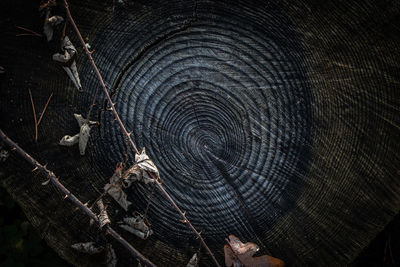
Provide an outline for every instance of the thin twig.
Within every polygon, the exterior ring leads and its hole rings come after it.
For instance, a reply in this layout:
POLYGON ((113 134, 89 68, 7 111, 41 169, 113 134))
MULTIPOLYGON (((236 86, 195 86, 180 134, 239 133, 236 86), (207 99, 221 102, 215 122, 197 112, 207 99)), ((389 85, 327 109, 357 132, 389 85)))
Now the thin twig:
POLYGON ((29 90, 28 88, 29 92, 31 103, 33 113, 35 129, 35 134, 34 139, 36 143, 38 139, 38 126, 36 113, 34 104, 32 94, 30 88, 29 90))
MULTIPOLYGON (((57 187, 64 195, 64 199, 68 198, 74 204, 78 207, 84 212, 92 219, 97 222, 99 222, 97 215, 84 204, 65 187, 59 180, 53 172, 49 170, 26 152, 13 141, 0 129, 0 138, 6 143, 14 150, 25 159, 30 163, 35 166, 34 170, 38 170, 44 174, 48 178, 49 178, 53 185, 57 187)), ((114 230, 113 230, 109 224, 107 224, 102 228, 115 239, 123 245, 133 256, 141 261, 148 266, 157 266, 154 264, 139 252, 114 230)))
POLYGON ((18 34, 15 36, 28 35, 33 35, 38 37, 42 37, 42 35, 34 31, 20 26, 16 26, 16 28, 29 32, 31 34, 18 34))
MULTIPOLYGON (((90 51, 89 51, 81 34, 70 12, 69 6, 67 0, 64 0, 67 15, 86 53, 90 60, 91 64, 95 71, 102 86, 103 90, 110 105, 113 113, 127 139, 136 153, 139 152, 132 138, 130 133, 126 130, 126 128, 122 122, 113 102, 109 94, 103 79, 95 62, 92 56, 90 51)), ((198 231, 194 227, 186 217, 184 213, 180 209, 175 202, 164 188, 158 178, 152 173, 147 173, 152 175, 156 182, 158 187, 165 196, 182 217, 184 222, 187 223, 192 230, 200 240, 202 244, 216 265, 216 266, 220 267, 220 266, 213 253, 206 244, 198 231)))
POLYGON ((53 95, 53 92, 52 92, 48 99, 42 112, 38 121, 37 125, 39 126, 40 123, 46 110, 53 95))
POLYGON ((19 37, 20 36, 36 36, 38 35, 27 33, 23 33, 25 34, 16 34, 15 36, 19 37))

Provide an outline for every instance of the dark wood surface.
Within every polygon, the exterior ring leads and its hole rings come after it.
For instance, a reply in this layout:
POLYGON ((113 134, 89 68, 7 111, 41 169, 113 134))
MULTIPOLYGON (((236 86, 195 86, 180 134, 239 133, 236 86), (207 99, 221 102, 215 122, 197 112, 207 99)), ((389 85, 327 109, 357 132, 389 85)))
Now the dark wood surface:
MULTIPOLYGON (((140 149, 144 147, 158 167, 166 189, 204 237, 221 262, 225 237, 231 233, 258 244, 262 252, 281 258, 290 266, 341 266, 350 263, 399 210, 400 176, 399 61, 400 57, 399 2, 381 1, 335 2, 322 4, 309 1, 152 1, 113 6, 113 2, 71 1, 71 11, 84 36, 95 51, 93 56, 100 69, 123 121, 140 149)), ((86 114, 99 83, 70 26, 66 31, 78 49, 77 62, 84 92, 78 93, 60 66, 50 59, 59 47, 58 41, 47 43, 44 38, 14 35, 19 32, 14 26, 23 26, 41 33, 41 22, 36 3, 21 0, 1 2, 3 34, 1 44, 0 63, 7 71, 1 75, 0 127, 30 153, 56 173, 67 187, 83 201, 96 200, 118 163, 124 160, 126 151, 124 138, 101 93, 90 119, 99 120, 101 126, 93 128, 86 156, 82 157, 76 147, 60 147, 57 143, 64 134, 74 134, 79 130, 72 113, 86 114), (31 89, 37 113, 42 110, 50 94, 54 95, 39 127, 38 143, 34 143, 34 126, 28 89, 31 89)), ((42 186, 43 176, 31 174, 31 168, 15 155, 1 165, 4 174, 1 179, 33 223, 57 252, 76 265, 99 264, 103 259, 82 256, 68 248, 72 243, 90 241, 105 242, 106 238, 99 234, 96 227, 88 227, 88 219, 60 197, 55 188, 42 186)), ((199 243, 165 198, 156 189, 148 215, 155 233, 150 239, 143 241, 123 233, 143 254, 160 266, 184 265, 198 248, 199 243)), ((138 211, 143 212, 153 187, 139 184, 130 191, 129 197, 138 211)), ((112 200, 106 198, 114 223, 123 216, 122 211, 112 200)), ((132 262, 122 249, 117 249, 121 264, 132 262)), ((204 252, 201 259, 204 267, 212 262, 204 252)), ((53 12, 65 16, 63 7, 57 7, 53 12)))

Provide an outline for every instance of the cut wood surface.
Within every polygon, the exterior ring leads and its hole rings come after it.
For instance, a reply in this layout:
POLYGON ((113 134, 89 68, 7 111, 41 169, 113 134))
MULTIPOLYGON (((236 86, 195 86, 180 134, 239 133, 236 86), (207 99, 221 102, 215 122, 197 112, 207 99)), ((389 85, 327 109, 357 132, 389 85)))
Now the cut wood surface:
MULTIPOLYGON (((117 110, 139 149, 143 148, 158 168, 164 187, 202 236, 220 263, 224 262, 225 238, 231 233, 260 247, 255 257, 268 254, 283 260, 287 266, 342 266, 352 261, 400 209, 400 78, 398 64, 400 60, 400 28, 395 19, 400 13, 399 1, 336 1, 320 4, 313 1, 182 1, 82 1, 70 0, 70 8, 84 39, 95 51, 92 55, 97 64, 117 110)), ((16 36, 15 24, 42 33, 44 19, 39 17, 37 4, 27 0, 6 0, 0 2, 0 10, 6 10, 1 45, 0 63, 7 71, 0 76, 0 127, 23 148, 54 171, 62 182, 83 202, 96 200, 103 192, 118 163, 124 162, 127 151, 126 139, 114 118, 90 63, 70 25, 65 28, 78 53, 76 62, 82 86, 81 93, 51 56, 60 49, 61 34, 55 30, 52 42, 36 36, 16 36), (80 132, 72 113, 87 114, 97 90, 97 97, 89 119, 101 123, 92 129, 85 156, 80 156, 78 148, 58 146, 63 135, 80 132), (37 112, 42 110, 53 93, 40 126, 38 142, 34 141, 35 128, 29 92, 31 90, 37 112)), ((97 239, 102 247, 108 246, 95 227, 89 227, 87 218, 60 197, 53 185, 43 186, 44 177, 31 172, 32 168, 10 150, 9 157, 0 164, 0 181, 16 199, 30 220, 50 245, 64 258, 78 266, 99 266, 103 260, 72 250, 71 244, 97 239)), ((156 186, 147 215, 153 234, 144 241, 125 231, 119 232, 144 255, 159 266, 185 266, 199 247, 199 241, 156 186)), ((135 183, 129 188, 127 200, 132 203, 132 209, 144 214, 153 188, 153 184, 135 183)), ((103 199, 112 224, 122 220, 126 212, 107 194, 103 199)), ((117 244, 112 243, 120 266, 137 263, 117 244)), ((212 259, 203 250, 200 255, 200 266, 212 266, 212 259)), ((51 13, 66 18, 61 0, 51 13)), ((133 166, 134 152, 129 150, 128 166, 133 166)))

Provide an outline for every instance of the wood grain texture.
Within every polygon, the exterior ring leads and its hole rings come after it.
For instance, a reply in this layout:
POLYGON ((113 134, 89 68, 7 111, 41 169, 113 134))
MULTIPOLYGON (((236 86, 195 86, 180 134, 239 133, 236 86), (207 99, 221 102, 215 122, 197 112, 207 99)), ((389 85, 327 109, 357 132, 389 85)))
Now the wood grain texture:
MULTIPOLYGON (((400 58, 399 3, 395 1, 358 1, 350 3, 338 1, 323 5, 310 1, 174 1, 141 2, 112 8, 112 2, 71 1, 71 10, 84 36, 95 50, 94 56, 122 119, 139 148, 143 147, 158 167, 166 189, 198 230, 202 230, 207 243, 222 263, 224 239, 228 234, 234 234, 243 240, 258 243, 261 253, 283 259, 288 266, 343 266, 354 258, 399 210, 400 176, 400 99, 398 62, 400 58)), ((72 113, 86 114, 99 84, 71 29, 66 31, 78 50, 77 64, 84 92, 78 93, 63 71, 50 58, 60 44, 35 37, 15 37, 13 25, 28 26, 39 33, 42 27, 36 5, 20 0, 1 3, 10 10, 3 22, 6 28, 0 61, 7 72, 1 76, 0 126, 24 148, 59 175, 67 187, 82 200, 95 200, 126 153, 125 139, 100 93, 90 119, 100 121, 100 126, 92 129, 85 157, 80 157, 78 149, 57 146, 60 137, 79 131, 72 113), (38 145, 33 142, 34 126, 28 90, 30 88, 37 107, 44 106, 50 93, 54 95, 38 129, 38 145)), ((60 198, 54 190, 41 187, 41 177, 32 175, 29 167, 14 155, 2 167, 2 181, 49 243, 65 258, 77 265, 98 264, 102 259, 85 258, 68 248, 73 242, 106 241, 94 228, 87 229, 87 219, 60 198)), ((198 248, 198 241, 180 220, 172 206, 156 190, 148 214, 155 234, 144 241, 128 235, 134 246, 159 266, 184 265, 198 248)), ((140 213, 145 210, 152 187, 138 184, 129 193, 129 199, 140 213)), ((123 210, 111 199, 105 199, 113 223, 123 217, 123 210)), ((118 245, 114 245, 121 265, 133 263, 118 245)), ((210 260, 204 252, 200 258, 202 265, 209 266, 210 260)), ((64 15, 62 7, 57 7, 55 14, 64 15)))

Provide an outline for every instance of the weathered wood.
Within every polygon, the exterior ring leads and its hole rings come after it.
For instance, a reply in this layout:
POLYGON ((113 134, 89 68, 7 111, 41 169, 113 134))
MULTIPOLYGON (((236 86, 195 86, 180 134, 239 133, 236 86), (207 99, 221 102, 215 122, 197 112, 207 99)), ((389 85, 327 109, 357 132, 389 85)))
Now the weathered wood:
MULTIPOLYGON (((320 4, 313 1, 134 1, 128 6, 106 1, 71 1, 71 9, 85 40, 95 51, 93 55, 123 122, 140 148, 144 146, 161 173, 164 187, 203 237, 222 263, 224 240, 229 233, 260 246, 260 255, 268 254, 283 260, 290 266, 343 266, 354 258, 400 209, 400 142, 400 79, 398 70, 400 34, 396 18, 400 14, 398 1, 336 1, 320 4)), ((68 35, 78 50, 77 64, 84 92, 78 93, 62 69, 50 60, 60 45, 60 36, 55 33, 49 45, 44 37, 4 35, 1 44, 0 64, 8 71, 0 76, 0 117, 1 127, 39 160, 48 164, 80 199, 94 201, 102 193, 118 162, 125 161, 126 142, 100 91, 90 119, 100 121, 100 126, 92 129, 86 157, 81 157, 78 151, 56 145, 63 135, 80 131, 71 113, 87 114, 98 86, 98 81, 71 28, 67 28, 68 35), (41 110, 52 91, 54 95, 38 128, 38 145, 33 141, 34 125, 28 89, 31 89, 36 108, 41 110)), ((42 178, 25 171, 26 165, 12 154, 0 167, 3 173, 2 181, 49 243, 65 258, 77 265, 100 264, 90 257, 80 257, 67 246, 95 236, 93 229, 85 229, 80 215, 71 211, 71 206, 41 189, 42 178)), ((148 213, 154 234, 144 241, 127 235, 145 256, 158 265, 185 265, 197 249, 199 241, 176 215, 175 210, 157 189, 148 213)), ((0 2, 1 10, 9 10, 4 23, 6 33, 14 33, 16 24, 41 33, 43 24, 32 1, 8 0, 0 2)), ((129 191, 129 200, 140 213, 145 210, 152 188, 140 183, 129 191)), ((123 212, 109 196, 105 200, 112 222, 120 220, 123 212)), ((123 251, 114 245, 120 266, 132 263, 123 251)), ((211 261, 203 252, 199 264, 211 266, 211 261)), ((66 17, 62 7, 57 7, 52 14, 66 17)))

